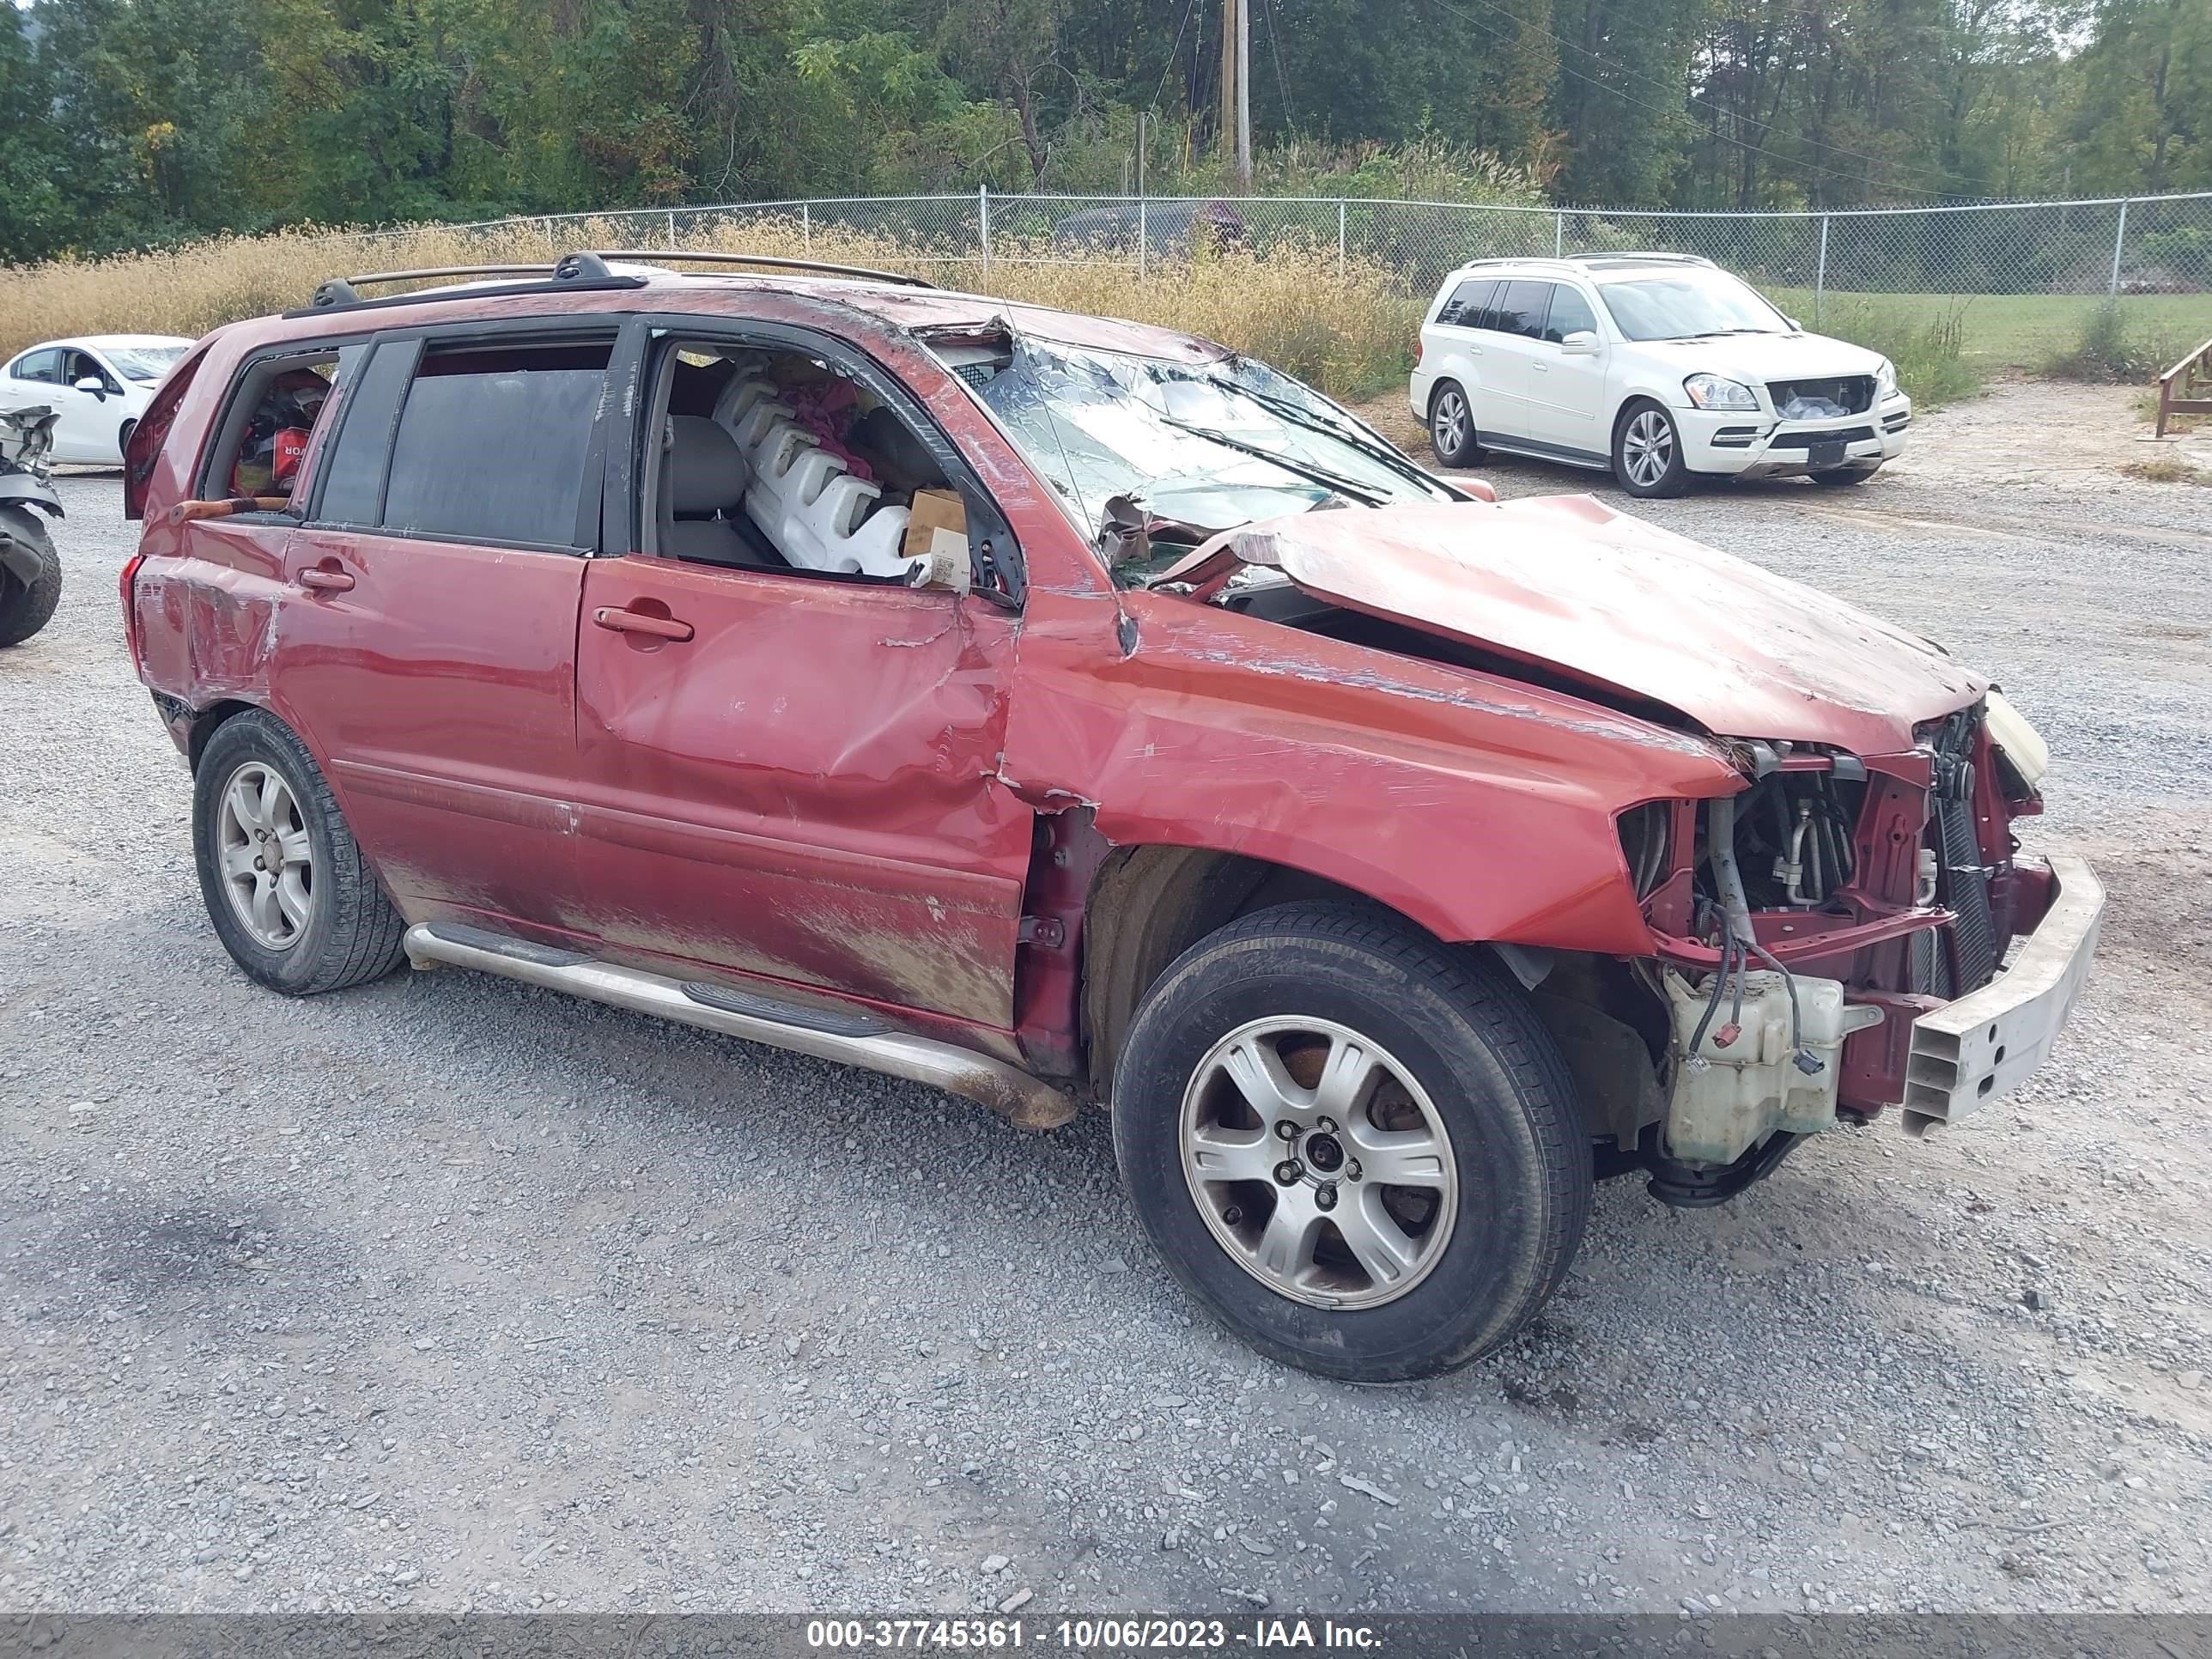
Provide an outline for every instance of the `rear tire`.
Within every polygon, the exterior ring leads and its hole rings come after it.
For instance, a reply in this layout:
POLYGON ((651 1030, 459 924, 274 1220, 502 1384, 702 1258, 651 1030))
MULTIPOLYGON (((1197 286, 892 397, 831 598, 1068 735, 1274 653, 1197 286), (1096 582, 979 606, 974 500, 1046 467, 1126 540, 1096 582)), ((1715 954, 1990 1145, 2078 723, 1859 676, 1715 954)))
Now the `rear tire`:
POLYGON ((10 572, 0 569, 0 647, 18 644, 38 633, 50 620, 57 609, 62 588, 62 573, 47 526, 30 509, 10 504, 0 507, 0 532, 39 550, 43 556, 41 573, 27 584, 10 572))
POLYGON ((1479 464, 1481 455, 1469 398, 1457 382, 1449 380, 1440 382, 1432 392, 1428 424, 1432 449, 1439 464, 1448 468, 1465 470, 1479 464))
POLYGON ((1387 915, 1343 905, 1301 903, 1257 912, 1200 940, 1164 972, 1137 1012, 1113 1085, 1116 1157, 1140 1218, 1172 1273, 1238 1337, 1283 1363, 1347 1382, 1407 1382, 1462 1366, 1497 1346, 1536 1312, 1564 1278, 1581 1237, 1592 1189, 1591 1152, 1561 1056, 1517 986, 1479 954, 1442 945, 1387 915))
POLYGON ((232 717, 218 728, 201 755, 195 775, 193 825, 196 862, 204 899, 215 929, 235 962, 254 980, 286 995, 307 996, 372 981, 392 971, 402 962, 404 925, 355 842, 322 774, 297 736, 273 715, 257 708, 232 717))

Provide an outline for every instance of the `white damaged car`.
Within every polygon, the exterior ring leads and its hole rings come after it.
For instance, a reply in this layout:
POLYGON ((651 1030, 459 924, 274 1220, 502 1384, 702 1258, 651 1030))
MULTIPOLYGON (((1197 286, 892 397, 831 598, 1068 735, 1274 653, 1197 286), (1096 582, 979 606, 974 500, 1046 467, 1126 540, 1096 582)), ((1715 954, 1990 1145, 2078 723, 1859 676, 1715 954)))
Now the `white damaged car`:
POLYGON ((1612 471, 1622 489, 1638 498, 1680 495, 1696 478, 1805 475, 1821 483, 1860 483, 1902 452, 1912 411, 1888 360, 1865 348, 1805 331, 1743 282, 1701 258, 1667 253, 1618 253, 1562 258, 1488 259, 1462 266, 1444 278, 1422 325, 1408 398, 1443 466, 1466 469, 1490 450, 1612 471))

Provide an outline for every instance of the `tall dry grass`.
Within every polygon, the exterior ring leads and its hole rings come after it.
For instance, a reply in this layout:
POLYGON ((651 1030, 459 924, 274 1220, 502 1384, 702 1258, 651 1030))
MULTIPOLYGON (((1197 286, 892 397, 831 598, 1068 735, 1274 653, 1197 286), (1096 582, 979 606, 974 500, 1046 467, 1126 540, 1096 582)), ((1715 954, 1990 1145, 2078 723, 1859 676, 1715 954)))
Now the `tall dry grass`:
MULTIPOLYGON (((885 236, 769 220, 694 233, 680 243, 687 249, 798 256, 915 273, 945 287, 1162 325, 1218 341, 1342 397, 1369 394, 1406 373, 1425 297, 1407 293, 1390 271, 1356 259, 1340 264, 1334 247, 1276 244, 1262 253, 1200 246, 1191 257, 1155 264, 1142 279, 1130 265, 1073 262, 1046 244, 1000 242, 988 266, 885 236)), ((638 232, 610 221, 558 224, 550 238, 535 223, 480 232, 433 226, 380 237, 313 229, 214 240, 174 250, 0 270, 0 356, 43 339, 88 332, 149 332, 196 337, 228 321, 299 307, 326 277, 368 270, 456 264, 544 262, 574 248, 631 246, 638 232)))

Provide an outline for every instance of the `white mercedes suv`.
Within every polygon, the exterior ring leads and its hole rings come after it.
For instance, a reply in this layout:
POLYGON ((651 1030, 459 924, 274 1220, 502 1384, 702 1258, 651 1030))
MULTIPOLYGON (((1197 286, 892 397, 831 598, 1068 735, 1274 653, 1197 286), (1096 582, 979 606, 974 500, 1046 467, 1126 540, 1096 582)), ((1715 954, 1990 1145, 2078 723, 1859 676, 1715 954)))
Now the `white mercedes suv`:
POLYGON ((1804 331, 1744 283, 1697 256, 1639 252, 1474 261, 1446 276, 1422 325, 1408 398, 1443 466, 1471 467, 1486 448, 1612 471, 1623 490, 1640 497, 1680 495, 1698 476, 1747 477, 1802 474, 1824 483, 1859 483, 1902 451, 1912 410, 1888 360, 1859 346, 1804 331))

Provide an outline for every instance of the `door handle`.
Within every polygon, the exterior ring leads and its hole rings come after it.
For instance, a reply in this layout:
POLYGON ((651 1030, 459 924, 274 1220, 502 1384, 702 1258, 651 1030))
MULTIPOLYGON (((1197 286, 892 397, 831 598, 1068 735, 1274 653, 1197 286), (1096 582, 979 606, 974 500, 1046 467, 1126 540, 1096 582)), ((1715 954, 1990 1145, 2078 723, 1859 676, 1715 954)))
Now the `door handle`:
POLYGON ((1548 365, 1541 362, 1534 362, 1530 365, 1532 373, 1548 373, 1548 365))
POLYGON ((692 625, 678 619, 615 607, 599 607, 593 611, 592 619, 597 626, 614 631, 644 635, 667 641, 687 641, 695 637, 692 625))
POLYGON ((352 590, 356 586, 356 579, 352 574, 343 570, 320 567, 310 567, 301 570, 296 578, 300 586, 311 591, 344 592, 352 590))

